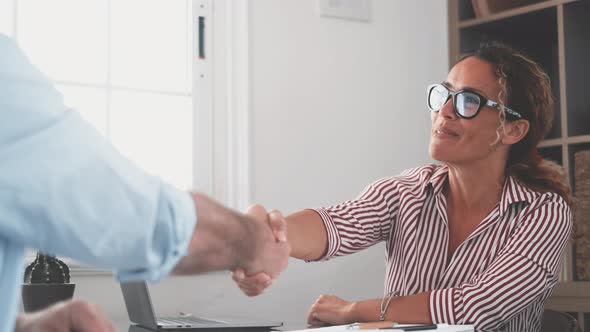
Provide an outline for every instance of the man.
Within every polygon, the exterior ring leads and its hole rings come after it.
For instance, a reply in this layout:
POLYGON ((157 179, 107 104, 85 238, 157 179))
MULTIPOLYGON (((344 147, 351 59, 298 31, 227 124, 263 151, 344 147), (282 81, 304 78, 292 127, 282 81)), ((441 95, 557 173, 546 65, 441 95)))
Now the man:
POLYGON ((201 194, 181 192, 160 180, 143 172, 122 156, 76 112, 65 108, 61 96, 42 74, 33 67, 12 40, 0 34, 0 290, 0 331, 104 331, 113 328, 99 308, 82 301, 68 301, 34 314, 22 314, 16 319, 24 266, 23 259, 25 247, 29 247, 53 254, 71 257, 89 264, 116 269, 118 280, 158 280, 169 273, 190 274, 243 267, 249 273, 267 271, 271 277, 265 282, 270 283, 286 266, 290 249, 286 241, 283 217, 269 228, 270 221, 264 208, 255 206, 245 215, 229 210, 201 194))

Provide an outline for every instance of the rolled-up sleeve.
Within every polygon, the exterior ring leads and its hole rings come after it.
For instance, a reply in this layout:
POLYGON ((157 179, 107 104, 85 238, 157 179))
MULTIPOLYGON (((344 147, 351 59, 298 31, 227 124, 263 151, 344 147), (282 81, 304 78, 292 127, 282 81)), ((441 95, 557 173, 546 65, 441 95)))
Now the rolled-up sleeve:
POLYGON ((531 210, 522 219, 520 224, 497 257, 487 269, 471 281, 457 287, 431 291, 430 296, 430 306, 431 318, 434 323, 465 324, 473 324, 479 329, 496 329, 532 303, 539 301, 540 297, 548 297, 552 288, 556 284, 563 250, 571 232, 571 213, 569 207, 562 198, 554 194, 546 194, 550 199, 531 210))
POLYGON ((390 177, 375 182, 369 185, 356 199, 344 202, 330 207, 314 209, 321 217, 327 232, 328 240, 328 251, 318 260, 327 260, 334 257, 351 254, 357 252, 387 239, 393 226, 399 207, 399 198, 395 178, 390 177))
POLYGON ((193 201, 189 195, 174 188, 167 184, 162 183, 158 199, 158 206, 152 230, 152 238, 147 237, 144 243, 142 238, 137 242, 144 245, 136 247, 137 251, 129 257, 138 257, 141 264, 133 269, 130 264, 126 267, 120 268, 117 276, 120 281, 141 280, 158 280, 169 274, 181 258, 187 254, 187 249, 196 224, 196 214, 193 201))
POLYGON ((196 212, 191 196, 170 186, 157 177, 146 173, 124 157, 102 136, 76 112, 65 107, 61 95, 44 76, 33 67, 10 39, 0 34, 0 161, 0 235, 16 244, 75 259, 95 266, 116 269, 120 279, 158 279, 169 272, 186 252, 196 221, 196 212))

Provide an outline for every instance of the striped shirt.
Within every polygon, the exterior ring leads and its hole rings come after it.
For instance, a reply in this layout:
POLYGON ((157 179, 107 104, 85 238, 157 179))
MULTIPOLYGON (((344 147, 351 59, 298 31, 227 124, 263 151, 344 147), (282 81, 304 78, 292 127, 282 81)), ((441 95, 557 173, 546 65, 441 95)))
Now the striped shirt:
POLYGON ((396 291, 403 296, 430 291, 429 308, 434 323, 473 324, 478 329, 501 331, 540 331, 543 308, 557 282, 563 252, 571 230, 571 211, 565 200, 557 194, 536 192, 522 185, 513 177, 506 178, 500 201, 447 260, 449 239, 446 202, 443 190, 447 182, 448 170, 447 166, 431 165, 405 171, 399 176, 382 179, 368 186, 358 198, 331 207, 315 209, 322 218, 328 232, 328 249, 324 259, 351 254, 380 242, 386 241, 386 264, 385 293, 396 291))

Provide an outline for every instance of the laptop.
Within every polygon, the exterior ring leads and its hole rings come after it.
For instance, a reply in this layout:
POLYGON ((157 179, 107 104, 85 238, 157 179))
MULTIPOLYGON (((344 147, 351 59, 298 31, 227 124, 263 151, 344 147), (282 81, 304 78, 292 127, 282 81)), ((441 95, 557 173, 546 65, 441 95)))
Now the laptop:
POLYGON ((157 318, 152 304, 147 285, 145 282, 131 282, 127 283, 121 283, 121 287, 125 303, 128 313, 130 321, 135 324, 151 331, 160 331, 179 330, 188 331, 195 330, 203 332, 207 330, 219 331, 228 330, 251 331, 263 331, 282 326, 283 322, 257 321, 242 319, 225 319, 201 318, 189 315, 185 316, 157 318))

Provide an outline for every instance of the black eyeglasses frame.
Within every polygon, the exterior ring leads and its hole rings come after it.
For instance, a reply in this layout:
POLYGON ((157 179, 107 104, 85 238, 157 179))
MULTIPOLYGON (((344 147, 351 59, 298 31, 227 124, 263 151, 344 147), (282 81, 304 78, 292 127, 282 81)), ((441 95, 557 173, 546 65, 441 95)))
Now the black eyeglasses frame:
MULTIPOLYGON (((479 93, 470 89, 464 89, 457 91, 453 91, 443 84, 433 84, 428 87, 427 94, 427 107, 433 112, 437 112, 441 110, 434 109, 430 104, 430 95, 433 89, 437 87, 443 87, 448 93, 447 97, 442 105, 444 106, 448 101, 449 98, 452 98, 453 104, 453 109, 456 115, 464 119, 472 119, 476 117, 484 106, 488 106, 499 111, 502 107, 499 103, 488 99, 479 93), (457 108, 456 100, 455 96, 462 93, 468 93, 476 95, 479 99, 479 105, 477 110, 473 116, 466 116, 460 113, 457 108)), ((514 120, 522 119, 523 117, 521 114, 505 106, 504 105, 504 110, 507 116, 514 120)))

